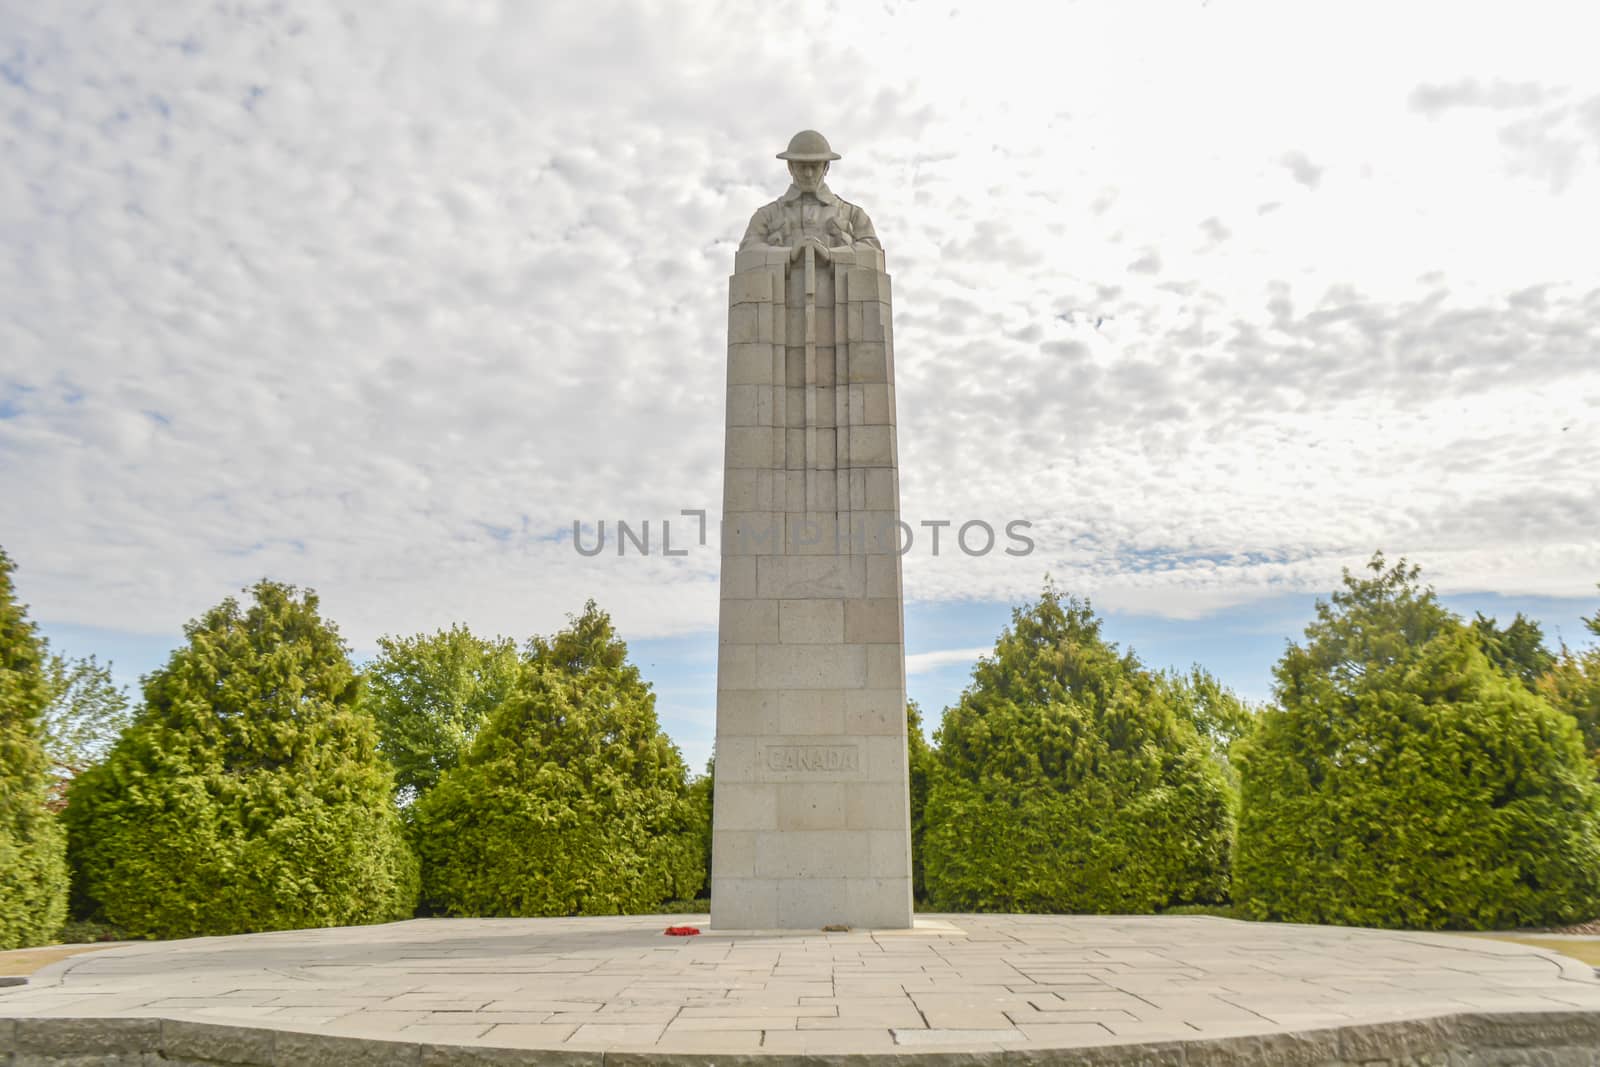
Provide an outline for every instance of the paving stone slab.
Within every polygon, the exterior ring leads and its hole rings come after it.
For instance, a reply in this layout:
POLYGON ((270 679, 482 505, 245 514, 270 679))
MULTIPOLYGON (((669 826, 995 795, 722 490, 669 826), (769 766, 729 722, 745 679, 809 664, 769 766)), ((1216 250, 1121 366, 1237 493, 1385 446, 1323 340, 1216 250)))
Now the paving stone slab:
POLYGON ((908 931, 706 931, 697 938, 664 938, 666 925, 707 925, 703 916, 509 920, 421 920, 387 925, 129 945, 48 965, 27 986, 0 989, 0 1067, 110 1067, 121 1064, 280 1065, 606 1064, 970 1064, 1377 1065, 1600 1064, 1600 984, 1591 968, 1548 950, 1472 937, 1234 922, 1206 917, 976 916, 935 917, 908 931))

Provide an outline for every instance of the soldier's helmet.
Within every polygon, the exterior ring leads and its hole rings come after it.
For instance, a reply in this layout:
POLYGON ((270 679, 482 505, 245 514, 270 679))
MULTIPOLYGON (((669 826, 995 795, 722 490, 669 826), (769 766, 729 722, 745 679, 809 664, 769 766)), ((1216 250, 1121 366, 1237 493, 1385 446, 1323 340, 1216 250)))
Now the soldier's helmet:
POLYGON ((775 157, 783 160, 801 162, 826 162, 841 159, 840 155, 832 151, 827 140, 821 133, 814 130, 803 130, 792 137, 787 149, 775 157))

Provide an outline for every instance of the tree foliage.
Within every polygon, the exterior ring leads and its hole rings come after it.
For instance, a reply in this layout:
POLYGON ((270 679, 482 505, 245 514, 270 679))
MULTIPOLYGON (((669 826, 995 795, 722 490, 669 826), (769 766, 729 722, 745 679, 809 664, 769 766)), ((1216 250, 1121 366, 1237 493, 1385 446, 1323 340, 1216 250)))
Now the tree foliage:
POLYGON ((1344 576, 1344 588, 1319 604, 1304 645, 1290 645, 1275 669, 1277 703, 1239 748, 1243 800, 1234 899, 1248 915, 1293 921, 1418 928, 1503 928, 1591 919, 1600 905, 1600 838, 1595 830, 1596 794, 1573 722, 1489 661, 1476 630, 1445 610, 1404 561, 1389 568, 1380 553, 1369 563, 1370 577, 1344 576))
POLYGON ((1217 902, 1226 897, 1233 821, 1230 795, 1220 770, 1191 723, 1195 712, 1177 707, 1177 691, 1106 640, 1089 605, 1047 586, 1038 603, 1015 610, 992 655, 980 661, 958 705, 947 712, 938 734, 937 770, 929 789, 925 818, 925 866, 928 891, 935 905, 947 909, 1076 912, 1146 912, 1173 904, 1217 902))
MULTIPOLYGON (((1573 717, 1579 728, 1591 764, 1600 775, 1600 645, 1593 645, 1585 649, 1575 650, 1563 643, 1559 655, 1554 657, 1551 667, 1536 683, 1536 689, 1558 709, 1573 717)), ((1582 620, 1593 636, 1600 638, 1600 611, 1582 620)))
POLYGON ((80 660, 51 654, 46 663, 47 688, 50 698, 43 719, 43 744, 52 767, 51 804, 56 811, 64 806, 66 791, 71 781, 103 758, 133 718, 126 689, 115 685, 109 663, 102 666, 93 655, 80 660))
POLYGON ((505 638, 483 639, 458 624, 449 630, 405 638, 379 637, 380 656, 368 667, 369 704, 379 726, 379 748, 394 768, 398 798, 406 805, 433 787, 444 772, 455 767, 489 714, 509 697, 520 672, 520 658, 514 642, 505 638))
POLYGON ((50 695, 45 669, 46 647, 22 605, 16 601, 12 579, 14 564, 0 548, 0 950, 51 941, 66 918, 67 888, 64 833, 46 804, 50 765, 42 741, 43 717, 50 695))
POLYGON ((1554 666, 1556 657, 1545 647, 1542 630, 1538 623, 1517 612, 1512 622, 1501 628, 1496 620, 1476 612, 1472 627, 1482 650, 1493 665, 1531 690, 1537 689, 1537 680, 1554 666))
POLYGON ((936 764, 936 756, 923 731, 920 709, 915 701, 908 701, 907 712, 908 764, 913 895, 916 900, 926 900, 928 896, 924 861, 927 799, 936 764))
POLYGON ((534 638, 510 698, 486 721, 469 751, 416 805, 415 822, 423 862, 425 898, 430 906, 447 914, 520 916, 621 913, 646 909, 669 899, 691 899, 704 881, 702 801, 690 795, 681 755, 657 726, 653 694, 632 664, 607 615, 590 602, 569 627, 549 639, 534 638))
POLYGON ((172 937, 375 922, 411 916, 417 896, 417 870, 390 802, 392 775, 376 750, 376 724, 361 704, 362 686, 335 628, 319 616, 316 595, 264 580, 255 586, 247 609, 229 598, 186 627, 187 643, 144 681, 145 704, 105 760, 74 781, 66 808, 73 860, 87 906, 103 919, 138 935, 172 937))

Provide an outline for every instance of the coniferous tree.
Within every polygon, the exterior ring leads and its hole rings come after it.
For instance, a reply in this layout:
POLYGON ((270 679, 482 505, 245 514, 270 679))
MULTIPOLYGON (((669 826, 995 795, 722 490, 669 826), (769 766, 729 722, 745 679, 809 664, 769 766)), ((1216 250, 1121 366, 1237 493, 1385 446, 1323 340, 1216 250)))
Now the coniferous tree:
POLYGON ((0 549, 0 950, 49 942, 58 933, 66 917, 67 889, 64 833, 46 804, 50 765, 42 743, 43 717, 50 695, 45 673, 46 649, 23 605, 16 602, 11 575, 15 565, 0 549))
POLYGON ((376 751, 376 726, 362 704, 362 685, 336 629, 319 616, 316 595, 266 580, 254 587, 248 608, 229 598, 186 627, 187 643, 145 681, 143 705, 106 760, 73 782, 66 811, 74 865, 84 902, 99 917, 138 935, 172 937, 388 921, 413 915, 418 871, 390 801, 393 775, 376 751))
POLYGON ((1596 828, 1597 795, 1574 723, 1489 660, 1476 630, 1446 610, 1404 562, 1389 568, 1380 553, 1369 562, 1370 577, 1344 576, 1344 588, 1319 605, 1303 645, 1291 645, 1276 668, 1276 705, 1264 711, 1259 726, 1238 748, 1242 801, 1234 896, 1246 915, 1292 921, 1414 928, 1506 928, 1590 919, 1600 906, 1600 835, 1596 828))
POLYGON ((992 655, 980 660, 958 705, 948 710, 937 735, 937 765, 925 810, 925 871, 930 898, 944 909, 1068 912, 1147 912, 1174 904, 1218 902, 1226 897, 1233 823, 1232 798, 1220 769, 1192 724, 1192 712, 1174 706, 1177 690, 1104 639, 1090 606, 1047 586, 1037 603, 1015 610, 992 655))
POLYGON ((424 897, 430 907, 449 914, 518 916, 625 913, 650 908, 670 899, 692 899, 704 879, 703 831, 680 754, 657 726, 653 694, 632 664, 607 615, 590 602, 582 615, 551 639, 533 639, 514 693, 487 721, 457 767, 444 773, 436 787, 418 801, 414 820, 423 861, 424 897))

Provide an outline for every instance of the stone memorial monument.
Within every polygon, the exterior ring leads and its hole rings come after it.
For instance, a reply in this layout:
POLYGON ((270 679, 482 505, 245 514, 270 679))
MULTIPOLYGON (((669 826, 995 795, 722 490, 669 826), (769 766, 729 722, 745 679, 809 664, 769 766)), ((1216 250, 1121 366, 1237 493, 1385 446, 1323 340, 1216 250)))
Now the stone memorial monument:
POLYGON ((823 181, 835 154, 822 134, 803 130, 777 158, 787 160, 793 183, 784 195, 756 212, 740 244, 729 286, 729 330, 711 910, 713 928, 904 928, 912 923, 900 537, 890 293, 882 248, 865 212, 835 195, 823 181))

